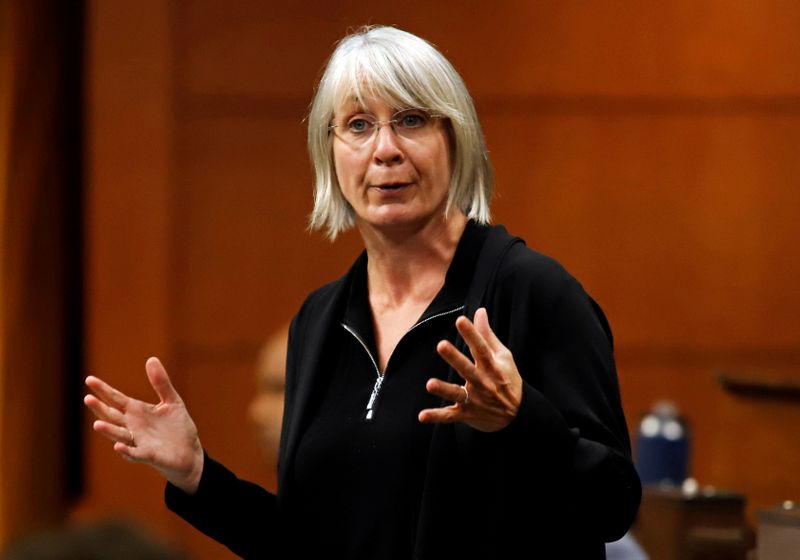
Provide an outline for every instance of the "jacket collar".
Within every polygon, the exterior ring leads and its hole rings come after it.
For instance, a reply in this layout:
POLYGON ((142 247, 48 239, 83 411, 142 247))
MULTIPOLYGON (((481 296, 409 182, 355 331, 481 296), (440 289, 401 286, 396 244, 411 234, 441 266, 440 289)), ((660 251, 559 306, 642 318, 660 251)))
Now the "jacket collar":
MULTIPOLYGON (((451 262, 447 270, 444 284, 422 315, 418 318, 417 324, 439 314, 464 305, 480 248, 490 228, 469 221, 458 243, 451 262)), ((373 320, 369 302, 367 273, 368 259, 367 253, 363 251, 352 267, 349 274, 349 284, 342 322, 355 331, 374 354, 375 351, 373 320)))

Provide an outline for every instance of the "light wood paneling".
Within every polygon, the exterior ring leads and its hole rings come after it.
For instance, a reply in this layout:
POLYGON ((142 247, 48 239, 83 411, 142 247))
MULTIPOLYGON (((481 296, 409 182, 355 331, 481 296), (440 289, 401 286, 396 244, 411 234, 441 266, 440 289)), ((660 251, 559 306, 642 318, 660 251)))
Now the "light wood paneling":
POLYGON ((305 99, 331 47, 349 28, 369 23, 397 25, 424 37, 440 47, 463 74, 474 95, 527 95, 538 93, 562 95, 677 96, 795 96, 800 90, 800 73, 790 53, 800 52, 800 13, 792 0, 773 0, 764 2, 712 0, 700 2, 641 3, 606 0, 591 2, 531 2, 524 0, 502 0, 489 5, 479 1, 405 2, 401 7, 388 2, 372 3, 367 11, 362 3, 351 0, 302 5, 291 3, 224 3, 209 1, 186 3, 179 10, 179 36, 185 50, 184 82, 187 91, 208 94, 243 94, 268 97, 300 96, 305 99))
POLYGON ((496 217, 524 236, 531 246, 560 258, 601 302, 611 318, 620 348, 792 349, 800 347, 800 292, 790 288, 800 282, 796 243, 800 236, 800 191, 795 186, 800 170, 796 148, 800 147, 800 115, 768 116, 747 114, 734 116, 635 115, 610 117, 603 115, 490 116, 484 122, 497 171, 499 196, 495 205, 496 217))
POLYGON ((175 231, 181 247, 176 256, 176 281, 181 287, 178 297, 177 327, 181 340, 195 347, 235 346, 243 341, 251 345, 259 344, 266 334, 295 313, 306 293, 335 278, 360 250, 351 234, 333 245, 318 235, 310 235, 306 229, 307 216, 311 209, 311 175, 305 150, 305 131, 299 115, 284 118, 218 119, 191 119, 183 123, 178 161, 180 172, 176 185, 177 195, 182 202, 175 231), (207 297, 218 293, 224 297, 207 297))

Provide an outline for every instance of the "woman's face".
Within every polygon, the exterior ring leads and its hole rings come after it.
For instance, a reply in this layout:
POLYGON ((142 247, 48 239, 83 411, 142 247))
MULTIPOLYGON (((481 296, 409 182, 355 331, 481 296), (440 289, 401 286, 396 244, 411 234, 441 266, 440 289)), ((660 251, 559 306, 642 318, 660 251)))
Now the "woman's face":
POLYGON ((434 218, 442 215, 447 201, 450 185, 449 141, 443 118, 431 118, 428 124, 417 131, 413 130, 419 121, 412 112, 399 126, 408 125, 407 131, 412 134, 398 134, 390 124, 380 124, 373 137, 362 144, 346 141, 346 130, 359 131, 364 125, 364 120, 385 122, 396 117, 397 110, 376 99, 365 107, 355 103, 342 107, 336 112, 333 145, 334 164, 342 194, 355 211, 357 225, 386 231, 420 227, 434 218))

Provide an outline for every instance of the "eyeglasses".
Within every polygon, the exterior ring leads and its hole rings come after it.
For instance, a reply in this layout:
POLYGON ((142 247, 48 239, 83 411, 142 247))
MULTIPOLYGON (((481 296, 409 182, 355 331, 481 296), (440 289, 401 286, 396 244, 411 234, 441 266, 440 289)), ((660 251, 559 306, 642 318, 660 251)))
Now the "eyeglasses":
POLYGON ((427 136, 431 132, 435 119, 446 118, 441 115, 432 114, 420 109, 406 109, 394 113, 389 120, 381 121, 368 114, 356 114, 329 125, 328 130, 334 132, 341 140, 350 145, 358 148, 367 146, 376 136, 381 126, 390 125, 393 131, 398 137, 409 140, 418 140, 427 136))

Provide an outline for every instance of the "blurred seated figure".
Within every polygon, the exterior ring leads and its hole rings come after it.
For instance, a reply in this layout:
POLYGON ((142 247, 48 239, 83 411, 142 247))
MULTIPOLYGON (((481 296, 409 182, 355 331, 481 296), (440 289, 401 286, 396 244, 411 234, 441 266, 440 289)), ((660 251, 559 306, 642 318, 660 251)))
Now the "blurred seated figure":
POLYGON ((250 404, 248 410, 249 418, 257 429, 261 447, 266 460, 271 467, 276 471, 281 431, 284 399, 285 375, 289 328, 288 324, 284 324, 270 335, 264 342, 259 353, 256 365, 256 381, 257 385, 256 394, 250 404))
POLYGON ((10 544, 2 553, 0 560, 189 560, 186 555, 156 538, 142 527, 132 521, 118 520, 106 520, 87 524, 71 525, 33 532, 23 536, 10 544))

